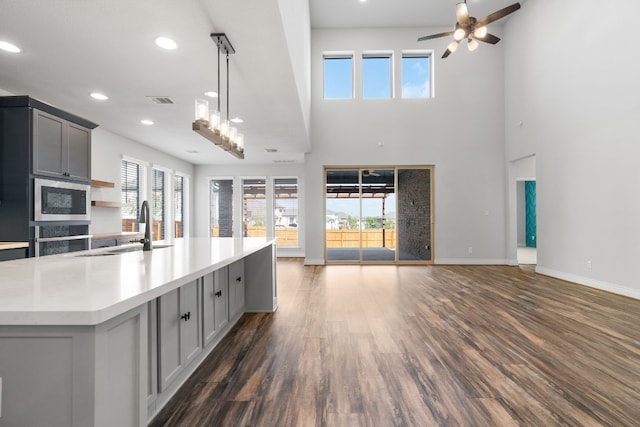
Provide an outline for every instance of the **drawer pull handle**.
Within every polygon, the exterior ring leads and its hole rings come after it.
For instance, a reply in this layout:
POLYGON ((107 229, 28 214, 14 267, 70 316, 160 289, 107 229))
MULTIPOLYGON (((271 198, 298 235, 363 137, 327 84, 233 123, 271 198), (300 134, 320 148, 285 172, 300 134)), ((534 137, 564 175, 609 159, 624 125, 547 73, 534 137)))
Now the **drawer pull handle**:
POLYGON ((184 314, 181 316, 181 320, 182 319, 186 321, 188 321, 190 318, 190 312, 188 312, 184 314))
POLYGON ((215 295, 219 298, 221 297, 222 293, 222 291, 220 290, 216 292, 215 295))

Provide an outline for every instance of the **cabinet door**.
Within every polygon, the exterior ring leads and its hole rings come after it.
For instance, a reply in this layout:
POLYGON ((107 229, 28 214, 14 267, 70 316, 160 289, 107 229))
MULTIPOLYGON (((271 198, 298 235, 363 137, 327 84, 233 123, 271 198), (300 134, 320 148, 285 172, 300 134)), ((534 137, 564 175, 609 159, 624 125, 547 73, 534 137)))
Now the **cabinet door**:
POLYGON ((216 331, 220 331, 227 326, 229 320, 228 311, 228 268, 224 267, 214 272, 214 280, 215 298, 214 305, 215 327, 216 331))
POLYGON ((67 132, 67 141, 68 145, 67 149, 68 163, 67 171, 69 177, 77 179, 90 180, 91 150, 91 135, 90 130, 72 123, 68 123, 67 132))
POLYGON ((200 296, 198 281, 193 281, 158 298, 159 358, 159 390, 163 391, 179 376, 182 371, 202 350, 202 342, 200 324, 200 296))
POLYGON ((106 238, 104 239, 92 239, 91 242, 91 249, 103 248, 116 246, 117 242, 116 239, 112 238, 106 238))
POLYGON ((210 273, 201 278, 203 309, 202 307, 203 330, 203 342, 205 347, 209 344, 217 332, 215 329, 215 317, 214 305, 215 301, 214 278, 214 273, 210 273))
POLYGON ((244 260, 242 259, 229 265, 229 295, 230 317, 234 316, 243 309, 245 300, 244 271, 244 260))
POLYGON ((176 289, 158 298, 158 316, 159 340, 158 344, 159 348, 159 387, 160 391, 164 391, 178 375, 182 371, 183 367, 180 343, 181 310, 180 306, 179 289, 176 289))
POLYGON ((185 285, 180 288, 180 302, 181 312, 180 316, 181 334, 181 343, 182 359, 186 367, 202 350, 202 344, 199 313, 200 295, 197 280, 185 285))
POLYGON ((64 137, 66 121, 52 115, 37 110, 33 110, 34 128, 34 174, 44 175, 57 177, 64 176, 66 171, 66 153, 64 137))

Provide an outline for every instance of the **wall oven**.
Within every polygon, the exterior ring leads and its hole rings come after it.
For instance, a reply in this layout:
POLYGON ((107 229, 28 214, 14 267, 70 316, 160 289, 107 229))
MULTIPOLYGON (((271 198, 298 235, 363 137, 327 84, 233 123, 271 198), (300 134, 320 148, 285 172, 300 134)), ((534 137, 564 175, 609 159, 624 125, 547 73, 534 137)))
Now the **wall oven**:
POLYGON ((90 221, 90 185, 86 184, 58 181, 36 178, 34 181, 34 221, 90 221))
POLYGON ((89 249, 91 236, 89 232, 90 216, 90 185, 86 184, 35 178, 34 183, 33 203, 34 209, 34 256, 50 255, 85 250, 89 249))
POLYGON ((63 222, 58 223, 42 223, 35 226, 35 256, 51 255, 70 252, 86 250, 90 249, 90 242, 91 236, 88 232, 89 224, 71 224, 63 222))

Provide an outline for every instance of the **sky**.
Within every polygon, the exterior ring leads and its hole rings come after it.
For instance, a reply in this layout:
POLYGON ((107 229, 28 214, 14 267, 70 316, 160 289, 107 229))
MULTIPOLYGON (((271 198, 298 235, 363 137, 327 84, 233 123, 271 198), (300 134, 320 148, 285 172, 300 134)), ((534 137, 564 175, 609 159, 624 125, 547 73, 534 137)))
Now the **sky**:
MULTIPOLYGON (((391 65, 392 56, 363 56, 362 61, 362 98, 367 99, 391 99, 392 80, 391 65)), ((349 57, 342 57, 338 58, 324 58, 324 99, 352 99, 354 95, 353 80, 353 59, 349 57)), ((426 98, 430 97, 429 72, 429 58, 422 56, 402 56, 402 98, 426 98)))

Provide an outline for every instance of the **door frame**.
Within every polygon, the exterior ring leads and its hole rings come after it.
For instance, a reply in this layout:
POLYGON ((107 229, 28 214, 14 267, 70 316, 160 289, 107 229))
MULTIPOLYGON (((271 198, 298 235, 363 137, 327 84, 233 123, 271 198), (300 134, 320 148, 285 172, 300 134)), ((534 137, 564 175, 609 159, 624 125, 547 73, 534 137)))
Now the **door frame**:
MULTIPOLYGON (((336 166, 328 165, 324 165, 322 171, 323 175, 322 179, 323 187, 323 213, 324 217, 323 232, 323 246, 324 264, 334 265, 433 265, 436 251, 435 240, 435 165, 342 165, 336 166), (327 208, 327 199, 326 195, 327 181, 327 171, 336 170, 358 170, 358 184, 361 192, 363 170, 394 170, 394 194, 397 196, 398 192, 398 171, 408 169, 426 169, 430 171, 430 194, 429 194, 431 210, 429 219, 431 256, 429 260, 399 260, 398 247, 398 196, 395 202, 396 222, 395 245, 395 255, 393 261, 386 261, 364 260, 362 254, 362 234, 359 232, 359 260, 329 260, 328 255, 326 222, 327 208)), ((362 220, 362 213, 360 208, 360 220, 362 220)))

